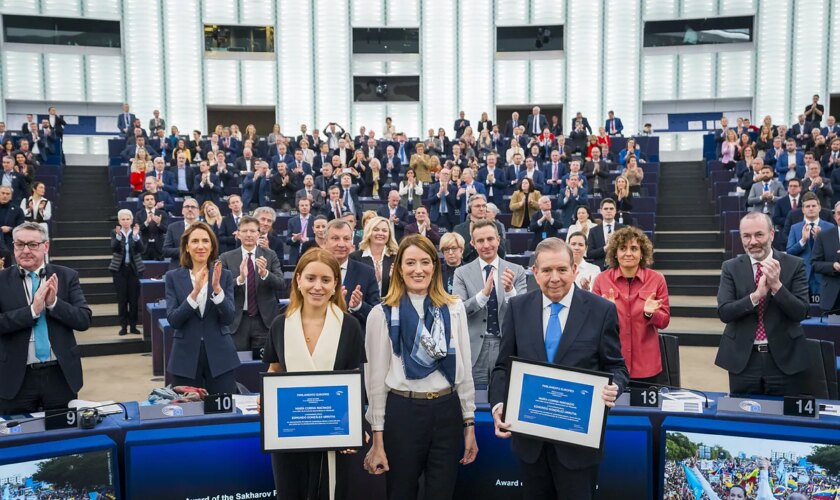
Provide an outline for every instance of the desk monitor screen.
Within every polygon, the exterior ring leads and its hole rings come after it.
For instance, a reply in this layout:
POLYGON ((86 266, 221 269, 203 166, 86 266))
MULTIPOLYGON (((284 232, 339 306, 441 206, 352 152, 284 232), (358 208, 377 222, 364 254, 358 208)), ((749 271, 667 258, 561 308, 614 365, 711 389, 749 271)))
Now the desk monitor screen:
POLYGON ((117 498, 111 450, 99 450, 81 453, 62 455, 39 459, 9 463, 0 466, 0 500, 68 499, 102 500, 117 498))
POLYGON ((840 445, 796 440, 796 435, 787 434, 764 438, 724 434, 701 433, 666 430, 665 435, 664 499, 698 498, 743 499, 788 498, 793 493, 800 493, 806 498, 833 500, 840 487, 840 445))

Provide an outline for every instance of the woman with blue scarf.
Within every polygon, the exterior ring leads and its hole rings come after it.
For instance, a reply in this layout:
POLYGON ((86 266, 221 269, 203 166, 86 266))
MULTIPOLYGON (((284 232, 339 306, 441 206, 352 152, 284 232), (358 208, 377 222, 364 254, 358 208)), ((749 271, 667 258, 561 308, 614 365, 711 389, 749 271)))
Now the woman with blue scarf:
POLYGON ((365 345, 368 362, 364 368, 369 404, 366 417, 374 433, 372 446, 365 459, 365 468, 372 474, 385 474, 388 499, 418 498, 419 477, 425 475, 424 493, 427 500, 453 498, 459 463, 464 465, 474 462, 478 451, 474 431, 475 394, 471 370, 470 343, 465 309, 461 301, 444 290, 441 278, 441 264, 432 242, 419 234, 403 238, 394 262, 390 287, 381 304, 372 309, 367 321, 365 345))

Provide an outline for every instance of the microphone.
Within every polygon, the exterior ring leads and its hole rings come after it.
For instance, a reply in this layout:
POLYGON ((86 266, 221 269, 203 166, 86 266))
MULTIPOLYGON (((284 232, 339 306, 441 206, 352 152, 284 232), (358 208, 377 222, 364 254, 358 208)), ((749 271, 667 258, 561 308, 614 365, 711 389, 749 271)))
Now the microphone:
MULTIPOLYGON (((77 413, 80 414, 80 427, 81 425, 81 419, 85 418, 94 422, 88 427, 85 426, 81 428, 93 428, 99 421, 100 415, 97 409, 116 405, 121 407, 124 416, 124 420, 130 420, 126 407, 123 403, 115 402, 92 407, 75 408, 77 413)), ((0 422, 0 426, 10 429, 28 423, 46 419, 55 416, 55 414, 47 414, 58 410, 50 410, 49 412, 45 411, 45 415, 43 416, 26 419, 11 420, 0 422)), ((72 411, 74 408, 60 409, 61 410, 72 411)))
MULTIPOLYGON (((703 396, 705 400, 704 404, 704 408, 709 409, 709 399, 706 393, 700 390, 681 387, 654 383, 650 382, 640 382, 631 380, 628 384, 628 390, 630 385, 641 386, 647 386, 653 388, 665 389, 670 390, 678 390, 690 392, 698 394, 703 396)), ((629 392, 626 389, 625 392, 629 392)), ((667 394, 667 390, 665 393, 667 394)))

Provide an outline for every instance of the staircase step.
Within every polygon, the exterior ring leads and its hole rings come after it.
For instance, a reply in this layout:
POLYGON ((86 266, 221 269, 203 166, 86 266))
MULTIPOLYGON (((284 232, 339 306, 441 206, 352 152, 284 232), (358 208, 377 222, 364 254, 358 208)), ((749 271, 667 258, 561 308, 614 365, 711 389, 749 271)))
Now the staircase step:
MULTIPOLYGON (((56 236, 67 237, 71 236, 88 237, 101 237, 108 234, 115 226, 115 222, 110 220, 100 220, 90 221, 55 221, 54 226, 54 232, 56 236)), ((114 210, 113 214, 116 214, 116 210, 114 210)))
POLYGON ((720 268, 724 259, 709 260, 705 259, 696 259, 686 260, 685 256, 671 261, 657 257, 654 263, 655 269, 661 272, 668 270, 691 270, 699 268, 697 267, 710 268, 715 267, 720 268))
POLYGON ((110 248, 101 246, 89 248, 65 248, 61 247, 57 248, 51 248, 50 253, 53 257, 60 256, 86 256, 101 255, 110 248))
POLYGON ((712 285, 672 285, 668 284, 669 293, 692 296, 716 296, 718 289, 718 284, 712 285))
POLYGON ((94 295, 111 294, 115 294, 114 282, 105 277, 100 278, 79 278, 82 281, 81 286, 82 290, 86 297, 94 295), (84 283, 85 279, 108 280, 104 282, 84 283))
POLYGON ((116 292, 114 291, 112 285, 111 291, 107 292, 95 293, 85 293, 85 298, 88 304, 97 304, 101 305, 108 304, 116 304, 117 299, 116 292))
POLYGON ((106 270, 111 258, 111 255, 103 255, 86 256, 60 256, 52 257, 51 261, 57 264, 69 267, 76 269, 83 268, 98 267, 106 270))

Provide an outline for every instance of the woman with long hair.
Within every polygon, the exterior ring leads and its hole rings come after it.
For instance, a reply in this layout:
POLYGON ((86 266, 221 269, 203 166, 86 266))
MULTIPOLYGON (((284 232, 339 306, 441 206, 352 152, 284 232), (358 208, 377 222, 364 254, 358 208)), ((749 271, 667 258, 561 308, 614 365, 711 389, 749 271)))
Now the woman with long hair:
MULTIPOLYGON (((356 370, 361 369, 365 361, 364 336, 359 321, 346 312, 347 307, 341 291, 342 281, 339 263, 327 250, 313 249, 300 256, 291 283, 289 303, 284 313, 276 318, 270 327, 262 361, 269 363, 268 373, 356 370)), ((271 459, 278 499, 309 500, 346 499, 350 497, 346 481, 349 463, 347 455, 356 451, 346 450, 338 453, 332 452, 273 452, 271 459)))
POLYGON ((235 370, 240 363, 230 329, 235 310, 234 297, 234 281, 229 270, 223 269, 218 257, 218 241, 210 226, 197 220, 185 230, 180 241, 180 266, 164 275, 168 322, 174 330, 172 349, 166 372, 173 374, 173 385, 183 385, 204 388, 211 394, 237 393, 235 370))
POLYGON ((588 238, 590 229, 591 229, 597 226, 591 219, 591 212, 587 205, 577 206, 575 215, 576 217, 576 222, 569 227, 567 233, 566 241, 569 242, 569 237, 575 232, 581 232, 588 238))
POLYGON ((509 205, 512 213, 511 226, 518 228, 528 228, 530 225, 531 217, 540 210, 538 201, 542 194, 533 188, 533 181, 527 177, 522 177, 516 190, 512 193, 509 205))
POLYGON ((474 461, 478 451, 474 430, 475 393, 471 370, 471 357, 466 312, 461 300, 445 291, 441 279, 441 264, 435 248, 428 239, 419 235, 411 235, 403 239, 394 262, 395 270, 388 292, 367 318, 365 342, 366 353, 365 378, 369 404, 366 417, 373 430, 373 443, 364 461, 365 469, 372 474, 386 474, 387 497, 392 500, 417 499, 420 476, 425 476, 424 490, 426 499, 452 499, 454 492, 459 464, 466 465, 474 461))
POLYGON ((140 149, 132 160, 131 167, 131 172, 129 177, 129 181, 133 194, 138 194, 144 190, 144 184, 147 173, 151 168, 151 159, 145 149, 140 149))
POLYGON ((405 178, 399 183, 400 205, 412 212, 421 205, 423 194, 423 183, 415 178, 416 177, 413 170, 407 170, 405 174, 405 178))
POLYGON ((51 218, 52 214, 52 209, 51 202, 45 197, 46 187, 44 183, 40 181, 35 181, 33 185, 32 195, 22 200, 20 208, 23 210, 25 219, 28 221, 35 222, 42 226, 48 235, 48 222, 51 218))
POLYGON ((217 205, 213 202, 208 200, 201 205, 200 213, 203 220, 213 231, 216 236, 218 237, 223 219, 220 211, 217 205))
POLYGON ((358 250, 350 254, 350 258, 366 264, 374 269, 381 296, 385 295, 389 288, 393 259, 397 252, 398 247, 392 227, 388 219, 380 216, 374 216, 364 224, 364 231, 358 250))
POLYGON ((609 267, 595 278, 592 291, 615 304, 619 318, 619 328, 622 351, 631 379, 643 382, 663 383, 658 331, 668 327, 670 320, 670 312, 668 288, 663 275, 649 268, 653 262, 653 245, 643 231, 629 225, 614 232, 607 243, 606 252, 606 261, 609 267))

